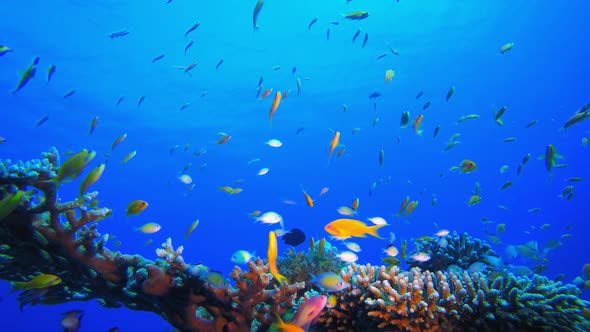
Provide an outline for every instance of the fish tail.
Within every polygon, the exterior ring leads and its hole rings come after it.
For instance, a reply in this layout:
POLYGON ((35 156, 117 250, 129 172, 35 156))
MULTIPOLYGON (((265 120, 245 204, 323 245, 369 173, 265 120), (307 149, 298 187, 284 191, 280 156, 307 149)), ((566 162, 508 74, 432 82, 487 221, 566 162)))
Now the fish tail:
POLYGON ((497 118, 495 122, 499 125, 502 126, 504 126, 504 123, 500 117, 498 120, 497 118))
POLYGON ((22 282, 16 281, 11 283, 11 289, 10 293, 13 293, 22 290, 26 290, 26 282, 22 282))
POLYGON ((368 227, 368 231, 367 233, 377 238, 382 239, 377 232, 380 228, 389 225, 387 224, 380 224, 382 225, 377 225, 368 227))

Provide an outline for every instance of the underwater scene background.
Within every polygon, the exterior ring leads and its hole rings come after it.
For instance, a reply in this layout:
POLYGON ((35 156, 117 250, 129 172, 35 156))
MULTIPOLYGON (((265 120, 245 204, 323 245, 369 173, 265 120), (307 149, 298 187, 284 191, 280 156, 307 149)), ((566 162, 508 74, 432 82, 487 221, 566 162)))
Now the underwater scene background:
MULTIPOLYGON (((253 257, 267 258, 269 231, 281 229, 272 219, 255 222, 261 213, 275 212, 281 216, 285 231, 297 228, 305 234, 305 242, 292 246, 282 240, 278 232, 278 255, 283 257, 294 246, 295 251, 308 251, 309 240, 326 238, 340 253, 352 254, 346 245, 355 242, 361 249, 356 264, 390 265, 392 260, 381 261, 394 253, 403 269, 420 265, 412 257, 423 249, 435 265, 437 257, 424 248, 416 250, 415 240, 439 243, 446 237, 464 233, 487 242, 503 262, 478 259, 470 272, 512 273, 531 277, 534 271, 553 280, 576 284, 587 301, 590 272, 588 250, 590 121, 588 77, 590 77, 586 14, 590 4, 584 1, 265 1, 259 12, 255 13, 256 1, 14 1, 4 5, 0 22, 0 160, 34 160, 54 146, 63 162, 83 149, 97 151, 79 179, 59 186, 59 196, 64 201, 76 200, 80 184, 90 171, 104 162, 104 173, 88 191, 97 191, 100 206, 113 209, 109 216, 96 224, 101 234, 110 234, 106 248, 155 260, 156 249, 170 237, 175 248, 183 245, 182 257, 189 264, 201 263, 227 278, 236 264, 231 255, 245 249, 253 257), (368 218, 381 217, 388 224, 378 229, 381 239, 370 235, 341 241, 333 238, 324 227, 335 219, 352 218, 373 226, 368 218), (129 203, 142 199, 148 206, 128 213, 129 203), (415 210, 399 209, 406 197, 414 203, 415 210), (196 220, 200 220, 190 235, 187 230, 196 220), (407 241, 407 252, 398 253, 407 241)), ((106 309, 93 300, 21 307, 8 281, 29 281, 36 274, 60 274, 55 271, 32 271, 16 280, 6 277, 11 266, 27 267, 29 260, 4 265, 0 287, 3 331, 60 331, 64 311, 84 310, 79 331, 106 331, 117 326, 121 331, 169 331, 175 329, 159 315, 127 308, 106 309)), ((5 213, 22 214, 22 204, 5 213)), ((341 255, 342 260, 355 260, 355 256, 341 255)))

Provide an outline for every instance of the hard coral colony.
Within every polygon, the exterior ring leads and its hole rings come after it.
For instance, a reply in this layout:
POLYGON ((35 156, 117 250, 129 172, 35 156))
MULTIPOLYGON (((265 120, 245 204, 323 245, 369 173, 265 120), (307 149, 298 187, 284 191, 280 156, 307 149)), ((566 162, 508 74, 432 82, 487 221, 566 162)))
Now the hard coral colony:
POLYGON ((59 172, 57 151, 53 149, 43 155, 43 159, 24 162, 0 161, 0 200, 23 191, 23 197, 6 212, 0 224, 2 279, 14 281, 30 279, 39 271, 60 277, 62 283, 38 286, 45 290, 27 289, 21 295, 21 305, 53 304, 96 299, 103 306, 113 308, 124 306, 130 309, 155 312, 181 331, 267 331, 276 320, 275 316, 292 312, 297 299, 310 297, 301 293, 314 287, 307 282, 309 272, 332 271, 339 273, 347 288, 331 294, 333 303, 321 311, 318 322, 311 328, 315 331, 378 331, 389 330, 412 331, 468 330, 477 329, 503 331, 529 330, 546 331, 590 330, 586 316, 588 303, 579 298, 580 292, 576 286, 553 281, 541 276, 517 277, 509 273, 491 279, 479 272, 445 271, 443 267, 424 271, 416 267, 405 271, 396 266, 387 269, 383 266, 349 264, 345 266, 337 257, 337 252, 326 240, 312 241, 307 253, 289 251, 279 264, 280 270, 287 275, 290 282, 276 283, 269 272, 269 266, 259 259, 251 260, 246 271, 236 266, 230 274, 231 282, 215 283, 207 277, 207 268, 187 264, 182 257, 182 246, 175 250, 169 238, 157 252, 158 259, 153 261, 138 255, 126 255, 105 247, 109 236, 100 236, 95 222, 108 217, 111 212, 108 208, 89 207, 89 202, 96 198, 97 192, 85 193, 82 200, 62 202, 57 198, 57 184, 53 181, 59 172))

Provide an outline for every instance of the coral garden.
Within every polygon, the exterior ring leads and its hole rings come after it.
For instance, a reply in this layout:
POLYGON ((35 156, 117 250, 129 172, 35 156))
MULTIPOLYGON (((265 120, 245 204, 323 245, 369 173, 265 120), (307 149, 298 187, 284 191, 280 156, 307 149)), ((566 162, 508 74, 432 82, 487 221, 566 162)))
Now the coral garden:
POLYGON ((174 248, 170 239, 157 252, 157 259, 151 260, 138 255, 128 255, 107 248, 108 236, 99 234, 96 222, 110 216, 110 209, 96 207, 97 192, 86 193, 71 201, 60 201, 57 192, 66 162, 60 167, 57 150, 52 149, 39 160, 24 162, 0 161, 0 279, 12 281, 28 281, 40 273, 58 275, 62 281, 59 285, 24 289, 19 296, 20 305, 53 304, 96 299, 104 307, 123 307, 156 313, 182 331, 267 331, 276 319, 274 314, 282 315, 292 312, 296 302, 301 302, 300 294, 311 289, 309 273, 338 272, 349 286, 341 291, 331 293, 336 302, 323 310, 312 330, 317 331, 564 331, 590 331, 590 324, 587 319, 588 303, 580 299, 580 290, 574 285, 551 281, 542 276, 517 277, 509 273, 496 274, 493 278, 482 274, 447 269, 452 263, 464 269, 490 255, 496 256, 490 247, 465 235, 449 237, 446 247, 426 241, 417 243, 418 250, 432 253, 431 263, 418 265, 409 261, 410 270, 405 271, 396 266, 391 267, 350 264, 346 266, 336 257, 336 250, 324 240, 312 241, 307 254, 290 249, 279 261, 279 269, 290 280, 279 285, 269 272, 269 265, 259 259, 249 262, 247 271, 236 267, 230 274, 231 281, 215 282, 206 276, 206 268, 184 262, 181 248, 174 248))

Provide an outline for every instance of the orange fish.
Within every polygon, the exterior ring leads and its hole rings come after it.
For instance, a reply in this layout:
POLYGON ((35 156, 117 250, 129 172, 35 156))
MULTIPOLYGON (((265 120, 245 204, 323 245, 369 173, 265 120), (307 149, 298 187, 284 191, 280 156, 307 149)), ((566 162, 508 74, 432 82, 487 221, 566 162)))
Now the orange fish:
POLYGON ((271 125, 272 125, 272 119, 274 114, 280 103, 281 99, 281 92, 279 91, 277 91, 270 110, 269 117, 271 125))
POLYGON ((268 242, 267 257, 269 264, 269 268, 270 272, 276 281, 281 284, 285 281, 289 282, 285 276, 281 275, 276 264, 277 256, 278 255, 277 240, 276 234, 272 231, 269 232, 268 242))
POLYGON ((305 197, 306 202, 309 207, 313 207, 314 205, 314 203, 312 199, 306 192, 301 185, 301 188, 305 197))
POLYGON ((336 131, 331 141, 330 145, 329 156, 329 161, 336 147, 338 146, 340 137, 340 132, 338 131, 336 131))
POLYGON ((264 91, 261 96, 260 99, 261 100, 265 99, 266 98, 271 94, 273 90, 272 88, 269 88, 265 90, 264 91))
POLYGON ((471 160, 466 159, 462 161, 460 165, 460 169, 462 173, 469 173, 475 170, 477 166, 476 167, 476 163, 471 160))
POLYGON ((216 143, 217 144, 224 144, 228 142, 231 138, 231 136, 223 132, 217 133, 222 136, 216 143))
POLYGON ((377 232, 380 228, 385 226, 388 224, 383 224, 371 226, 368 226, 364 223, 360 221, 352 219, 337 219, 325 225, 325 230, 336 238, 341 240, 346 239, 352 237, 364 237, 368 234, 378 238, 382 239, 377 232))
POLYGON ((413 125, 414 130, 416 134, 420 135, 422 134, 422 130, 420 128, 422 121, 424 116, 422 115, 418 115, 415 119, 413 125))
POLYGON ((354 211, 358 210, 359 204, 360 204, 360 200, 358 197, 354 199, 351 205, 351 207, 354 211))

